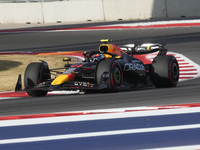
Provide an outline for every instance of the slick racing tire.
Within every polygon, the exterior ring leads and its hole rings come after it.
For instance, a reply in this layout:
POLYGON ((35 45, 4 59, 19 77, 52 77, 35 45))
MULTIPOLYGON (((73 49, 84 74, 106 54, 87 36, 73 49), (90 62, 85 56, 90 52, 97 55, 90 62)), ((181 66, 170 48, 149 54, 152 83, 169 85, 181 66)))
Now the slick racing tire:
POLYGON ((170 55, 161 55, 163 56, 159 56, 155 57, 151 66, 150 73, 151 78, 152 82, 153 83, 155 87, 160 88, 170 87, 174 87, 178 84, 179 76, 179 66, 177 60, 174 56, 170 55))
POLYGON ((108 90, 106 89, 102 90, 105 92, 115 92, 119 91, 122 85, 123 81, 123 72, 120 64, 116 61, 111 59, 106 59, 108 60, 103 60, 98 63, 97 67, 96 76, 97 84, 102 84, 100 83, 105 82, 108 86, 108 90), (103 76, 106 76, 107 75, 106 79, 108 80, 104 81, 103 76))
POLYGON ((38 84, 43 82, 44 81, 48 78, 50 78, 50 73, 48 68, 44 68, 42 63, 30 63, 27 67, 25 71, 24 78, 24 82, 25 88, 27 91, 28 95, 35 97, 45 96, 47 93, 47 91, 39 90, 27 90, 32 88, 38 84))

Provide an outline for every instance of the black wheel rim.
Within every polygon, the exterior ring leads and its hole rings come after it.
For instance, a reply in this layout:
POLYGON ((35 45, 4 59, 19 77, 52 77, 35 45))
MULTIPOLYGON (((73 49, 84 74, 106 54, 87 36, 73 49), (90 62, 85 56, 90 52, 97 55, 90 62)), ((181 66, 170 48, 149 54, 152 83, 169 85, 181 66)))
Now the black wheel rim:
POLYGON ((177 63, 174 62, 172 65, 172 71, 171 69, 172 73, 172 78, 175 80, 173 81, 178 81, 179 75, 179 69, 177 63))
POLYGON ((114 72, 114 80, 117 86, 120 86, 121 84, 121 73, 119 68, 117 67, 115 67, 114 72))

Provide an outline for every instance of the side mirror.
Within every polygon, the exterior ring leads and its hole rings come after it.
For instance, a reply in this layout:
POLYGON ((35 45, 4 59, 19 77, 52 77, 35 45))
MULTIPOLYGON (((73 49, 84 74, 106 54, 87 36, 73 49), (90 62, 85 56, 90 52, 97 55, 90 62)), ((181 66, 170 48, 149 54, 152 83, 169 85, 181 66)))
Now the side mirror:
POLYGON ((87 51, 86 50, 83 54, 85 58, 86 59, 82 62, 86 62, 89 61, 89 57, 88 59, 89 56, 89 52, 87 51))
POLYGON ((68 68, 72 65, 70 64, 66 64, 65 63, 64 68, 68 68))
POLYGON ((71 66, 71 64, 69 64, 69 61, 71 61, 71 58, 63 58, 63 61, 66 61, 68 63, 64 65, 64 68, 67 68, 71 66))
POLYGON ((67 62, 72 60, 70 59, 72 58, 63 58, 63 61, 67 61, 67 62))
POLYGON ((88 51, 84 51, 86 52, 83 52, 83 54, 85 58, 89 56, 89 52, 88 51))

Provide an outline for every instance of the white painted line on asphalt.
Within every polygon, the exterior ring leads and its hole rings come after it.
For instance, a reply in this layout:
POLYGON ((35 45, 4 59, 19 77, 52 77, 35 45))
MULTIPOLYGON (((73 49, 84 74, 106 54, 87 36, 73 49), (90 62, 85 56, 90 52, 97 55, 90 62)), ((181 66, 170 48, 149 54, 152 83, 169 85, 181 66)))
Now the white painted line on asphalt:
POLYGON ((170 147, 160 148, 146 149, 144 150, 196 150, 200 149, 200 145, 190 145, 188 146, 184 146, 170 147))
POLYGON ((58 135, 48 136, 34 137, 22 138, 10 139, 0 140, 0 144, 9 144, 20 143, 33 142, 37 142, 53 140, 62 140, 67 139, 82 138, 95 137, 104 136, 119 135, 130 134, 147 133, 156 132, 169 131, 180 130, 193 129, 200 128, 200 124, 193 124, 191 125, 186 125, 172 126, 162 127, 146 128, 134 129, 122 130, 108 131, 98 132, 80 133, 74 134, 58 135))
POLYGON ((1 100, 12 99, 16 99, 21 97, 0 97, 0 102, 1 100))
MULTIPOLYGON (((92 121, 96 120, 113 119, 126 118, 141 117, 156 116, 167 115, 185 114, 190 113, 200 113, 200 107, 182 108, 178 107, 181 109, 168 109, 143 111, 125 112, 121 110, 123 109, 119 109, 119 112, 95 114, 83 115, 68 116, 54 117, 40 118, 24 119, 10 120, 6 120, 0 121, 0 127, 18 126, 27 125, 46 124, 53 123, 57 123, 85 121, 92 121)), ((87 110, 89 111, 79 111, 82 112, 86 113, 88 112, 92 112, 92 109, 91 111, 87 110)), ((132 108, 122 108, 125 110, 131 109, 132 108)), ((104 111, 107 112, 110 110, 108 109, 104 111)), ((100 111, 101 110, 96 110, 96 112, 100 111)), ((134 106, 132 109, 133 110, 134 110, 134 106)))
POLYGON ((162 25, 173 24, 177 24, 192 23, 200 23, 200 19, 195 19, 191 20, 175 20, 169 21, 171 20, 167 21, 158 21, 146 22, 132 23, 124 23, 120 24, 106 25, 104 26, 141 26, 156 25, 162 25))

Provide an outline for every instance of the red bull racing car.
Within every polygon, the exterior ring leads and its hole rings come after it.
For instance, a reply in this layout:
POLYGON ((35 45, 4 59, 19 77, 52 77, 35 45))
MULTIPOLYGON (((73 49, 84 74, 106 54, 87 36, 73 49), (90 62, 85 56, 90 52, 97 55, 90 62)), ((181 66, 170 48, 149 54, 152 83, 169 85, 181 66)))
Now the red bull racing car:
MULTIPOLYGON (((177 85, 179 78, 179 66, 177 60, 174 56, 170 55, 166 55, 167 51, 162 44, 149 44, 137 45, 137 44, 117 46, 113 44, 108 44, 109 40, 105 39, 100 41, 104 43, 99 46, 99 50, 95 51, 91 51, 85 52, 83 54, 85 58, 81 63, 67 64, 63 67, 64 71, 59 75, 55 78, 51 78, 51 72, 59 68, 50 69, 45 61, 30 63, 27 67, 25 71, 24 78, 24 85, 25 89, 23 91, 25 91, 31 96, 44 96, 50 91, 72 90, 91 91, 115 92, 124 90, 128 90, 132 89, 136 87, 152 86, 153 85, 158 88, 173 87, 177 85), (157 55, 150 64, 145 64, 140 60, 133 56, 145 54, 157 52, 157 55)), ((14 91, 22 91, 21 76, 20 74, 14 91)), ((66 58, 62 60, 69 62, 72 59, 66 58)))

